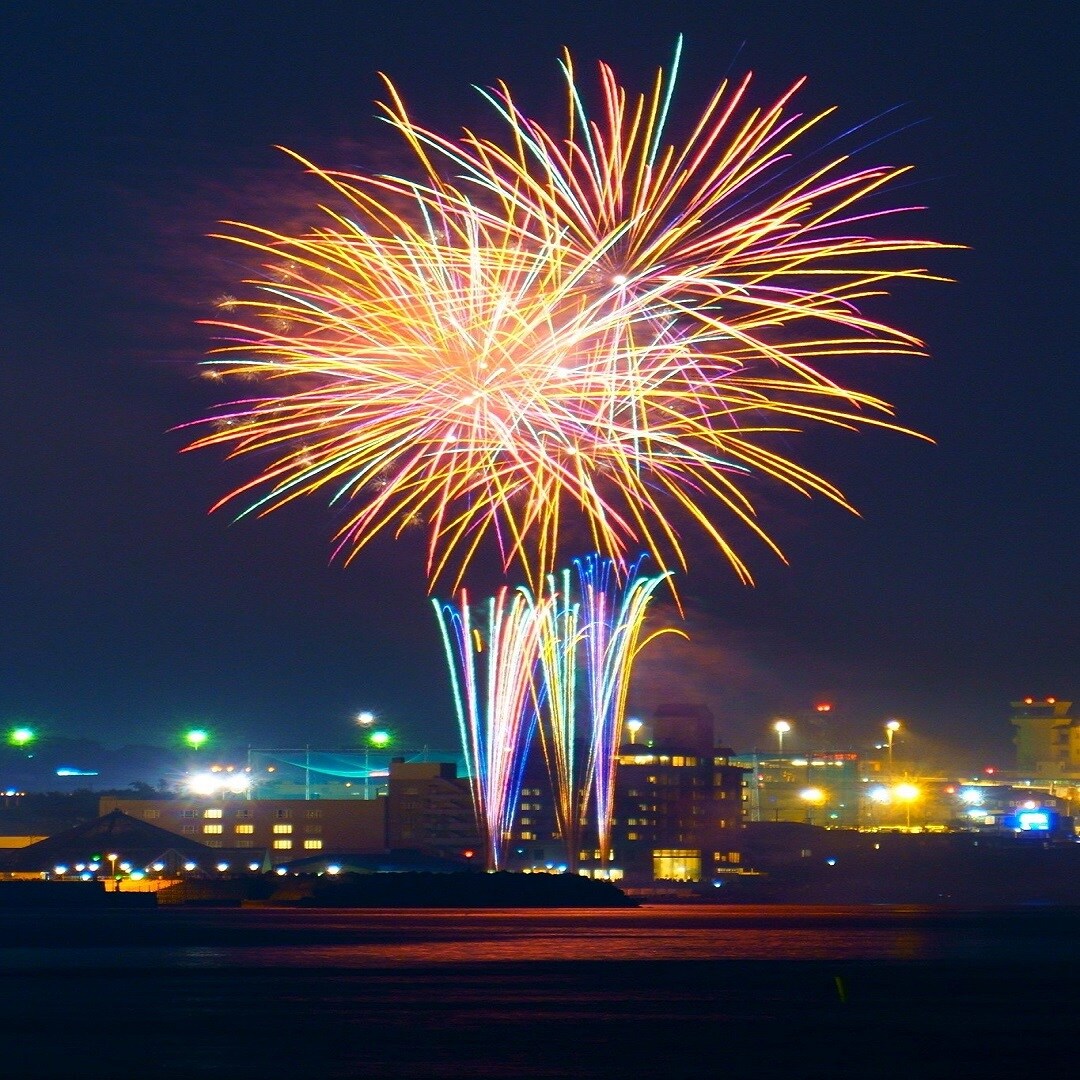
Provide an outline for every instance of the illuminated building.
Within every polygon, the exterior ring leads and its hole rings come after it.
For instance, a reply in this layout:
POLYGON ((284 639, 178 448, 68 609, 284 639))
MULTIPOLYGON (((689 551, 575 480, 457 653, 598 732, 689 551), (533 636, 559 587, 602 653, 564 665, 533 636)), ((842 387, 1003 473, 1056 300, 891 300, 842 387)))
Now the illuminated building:
MULTIPOLYGON (((615 780, 611 865, 601 866, 592 813, 586 813, 579 856, 581 872, 639 886, 662 882, 697 882, 711 880, 717 871, 740 866, 738 830, 742 823, 743 769, 731 764, 729 749, 715 746, 713 714, 698 706, 667 705, 657 710, 653 717, 628 730, 629 739, 619 749, 615 780)), ((515 869, 562 871, 568 862, 558 829, 551 791, 540 754, 534 752, 527 763, 518 810, 510 840, 510 866, 515 869)))
POLYGON ((227 792, 144 800, 103 796, 99 805, 103 814, 118 808, 131 816, 212 848, 266 850, 274 864, 306 857, 337 854, 373 854, 401 848, 439 855, 459 856, 477 843, 468 784, 457 778, 454 763, 408 763, 396 758, 389 763, 386 794, 371 799, 293 798, 241 798, 227 792))
POLYGON ((1011 722, 1015 729, 1013 740, 1016 747, 1018 770, 1022 773, 1044 777, 1066 777, 1080 775, 1080 720, 1072 712, 1072 702, 1053 698, 1035 699, 1029 697, 1011 704, 1012 711, 1011 722))
POLYGON ((855 827, 861 823, 860 802, 864 794, 861 789, 859 755, 851 750, 804 754, 741 754, 732 756, 731 763, 747 770, 747 797, 746 816, 748 821, 807 822, 809 805, 802 793, 810 790, 820 791, 822 797, 810 814, 815 824, 837 827, 855 827))

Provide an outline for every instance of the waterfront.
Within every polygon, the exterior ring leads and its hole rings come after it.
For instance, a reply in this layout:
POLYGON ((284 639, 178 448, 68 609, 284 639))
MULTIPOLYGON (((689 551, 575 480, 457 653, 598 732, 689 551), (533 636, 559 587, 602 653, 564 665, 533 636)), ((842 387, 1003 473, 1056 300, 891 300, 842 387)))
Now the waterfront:
POLYGON ((630 911, 376 911, 190 910, 42 915, 8 912, 0 936, 5 1001, 0 1026, 8 1074, 23 1077, 272 1077, 309 1072, 326 1077, 711 1077, 737 1070, 760 1076, 934 1077, 982 1067, 1022 1075, 1038 1064, 1062 1064, 1071 1011, 1080 998, 1073 972, 1080 957, 1080 912, 1057 909, 648 907, 630 911))

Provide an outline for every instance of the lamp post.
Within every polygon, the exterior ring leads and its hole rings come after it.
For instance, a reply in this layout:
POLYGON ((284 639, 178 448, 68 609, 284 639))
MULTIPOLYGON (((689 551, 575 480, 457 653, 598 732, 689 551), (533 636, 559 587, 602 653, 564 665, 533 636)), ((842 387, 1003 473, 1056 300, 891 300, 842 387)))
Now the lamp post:
POLYGON ((819 806, 823 804, 825 800, 825 793, 822 789, 815 787, 810 787, 800 791, 799 796, 807 805, 807 824, 813 824, 813 810, 815 806, 819 806))
POLYGON ((20 726, 11 730, 7 738, 8 743, 13 746, 21 749, 25 748, 34 742, 37 738, 36 733, 33 729, 25 726, 20 726))
POLYGON ((205 745, 209 738, 208 732, 203 729, 189 729, 183 736, 185 742, 188 746, 197 751, 205 745))
POLYGON ((898 720, 892 719, 886 722, 885 727, 887 754, 887 766, 888 774, 891 778, 893 771, 893 744, 895 736, 902 726, 898 720))
POLYGON ((909 783, 902 783, 895 786, 893 793, 896 799, 905 805, 905 828, 910 830, 911 826, 911 809, 912 803, 918 799, 921 793, 918 787, 909 783))
POLYGON ((638 735, 643 726, 643 721, 635 717, 631 717, 626 722, 626 727, 630 734, 630 744, 635 744, 638 735))
POLYGON ((110 863, 110 873, 113 880, 113 887, 114 891, 119 891, 119 881, 116 875, 116 862, 119 857, 118 854, 113 852, 114 853, 108 853, 106 856, 110 863))
POLYGON ((783 719, 777 719, 773 725, 773 729, 777 736, 778 742, 778 752, 781 756, 783 752, 783 745, 784 735, 791 731, 791 723, 783 719))

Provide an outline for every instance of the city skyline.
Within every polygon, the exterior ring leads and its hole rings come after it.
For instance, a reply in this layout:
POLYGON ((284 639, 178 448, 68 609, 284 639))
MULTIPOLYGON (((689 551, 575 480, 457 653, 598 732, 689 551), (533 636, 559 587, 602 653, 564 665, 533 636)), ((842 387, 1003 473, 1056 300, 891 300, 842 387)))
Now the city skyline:
POLYGON ((11 224, 5 239, 4 374, 3 557, 8 618, 0 642, 0 718, 87 737, 138 741, 201 722, 243 742, 302 745, 307 731, 329 744, 345 743, 354 715, 365 708, 436 746, 453 740, 453 708, 423 577, 420 541, 380 542, 349 568, 328 564, 333 521, 317 499, 261 522, 230 523, 205 511, 243 472, 223 470, 213 454, 178 455, 185 439, 173 430, 220 399, 194 376, 211 338, 194 325, 244 269, 205 236, 220 217, 297 216, 312 190, 272 145, 288 144, 332 166, 376 168, 389 143, 374 114, 378 70, 390 72, 416 113, 450 123, 480 112, 469 84, 514 78, 534 105, 557 93, 556 55, 567 44, 585 64, 604 58, 642 82, 686 32, 683 100, 695 102, 723 73, 752 70, 765 86, 779 87, 806 73, 814 106, 837 103, 845 126, 873 120, 862 163, 915 163, 912 200, 930 206, 918 228, 937 239, 971 246, 930 260, 954 285, 901 289, 882 310, 928 342, 931 360, 869 363, 860 375, 898 405, 899 420, 937 439, 935 448, 898 438, 834 435, 805 440, 812 460, 847 492, 864 517, 790 498, 765 500, 763 515, 791 561, 787 568, 759 550, 749 554, 759 586, 749 591, 699 547, 680 589, 688 620, 658 604, 653 618, 685 626, 691 641, 661 640, 642 656, 631 704, 646 709, 667 700, 702 701, 713 709, 725 742, 752 747, 770 719, 830 701, 852 735, 895 714, 928 738, 998 756, 1008 751, 1008 702, 1019 697, 1076 694, 1075 558, 1068 542, 1078 514, 1068 463, 1069 390, 1064 185, 1041 150, 1065 131, 1062 41, 1068 37, 1052 11, 983 14, 976 41, 962 11, 900 15, 850 5, 848 20, 813 23, 742 12, 711 21, 697 4, 649 15, 649 41, 613 29, 612 18, 576 21, 574 4, 527 16, 526 49, 461 6, 435 17, 399 14, 362 33, 366 5, 337 5, 334 34, 293 12, 244 22, 244 5, 185 23, 178 13, 61 11, 14 20, 24 62, 6 71, 10 157, 2 166, 11 224))

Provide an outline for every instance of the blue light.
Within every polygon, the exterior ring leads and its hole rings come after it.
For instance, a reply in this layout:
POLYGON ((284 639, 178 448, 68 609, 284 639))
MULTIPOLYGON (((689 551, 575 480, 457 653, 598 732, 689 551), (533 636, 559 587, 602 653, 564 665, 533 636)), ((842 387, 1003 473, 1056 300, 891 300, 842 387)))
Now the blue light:
POLYGON ((1048 831, 1050 827, 1050 813, 1044 810, 1027 810, 1018 812, 1016 816, 1017 828, 1021 831, 1048 831))

